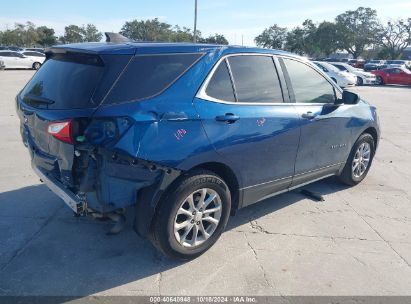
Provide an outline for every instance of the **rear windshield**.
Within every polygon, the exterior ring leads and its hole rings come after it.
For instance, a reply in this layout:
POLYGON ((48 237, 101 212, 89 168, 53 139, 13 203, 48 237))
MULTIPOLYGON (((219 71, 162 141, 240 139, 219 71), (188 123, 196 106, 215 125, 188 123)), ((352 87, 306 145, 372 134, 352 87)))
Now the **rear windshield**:
POLYGON ((105 66, 99 56, 94 55, 75 53, 64 53, 62 54, 53 54, 43 65, 26 86, 23 90, 20 96, 25 103, 34 107, 52 109, 64 109, 89 108, 97 106, 92 100, 92 96, 101 78, 105 66))
POLYGON ((142 100, 159 94, 165 90, 187 71, 202 55, 201 53, 190 54, 169 54, 147 55, 138 55, 134 57, 104 102, 106 104, 122 103, 132 101, 142 100))

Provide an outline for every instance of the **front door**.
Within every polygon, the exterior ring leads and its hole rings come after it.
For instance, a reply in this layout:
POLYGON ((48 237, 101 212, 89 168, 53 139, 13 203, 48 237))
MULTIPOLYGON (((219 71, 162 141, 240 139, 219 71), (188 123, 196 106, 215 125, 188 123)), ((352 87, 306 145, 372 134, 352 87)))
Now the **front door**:
POLYGON ((219 63, 209 77, 194 102, 196 108, 202 120, 206 133, 216 150, 230 167, 241 176, 241 186, 243 197, 243 206, 257 201, 269 196, 273 193, 286 189, 291 183, 294 172, 294 164, 298 146, 299 136, 299 118, 292 104, 284 103, 282 87, 272 56, 250 55, 238 55, 228 57, 219 63))
POLYGON ((336 97, 336 93, 340 94, 329 81, 316 70, 305 63, 292 59, 282 58, 283 68, 287 70, 288 80, 292 88, 291 92, 292 98, 295 102, 295 108, 301 120, 301 136, 295 166, 295 176, 293 180, 292 187, 330 174, 335 174, 346 159, 352 146, 351 131, 350 125, 351 119, 350 110, 354 105, 335 105, 336 97))

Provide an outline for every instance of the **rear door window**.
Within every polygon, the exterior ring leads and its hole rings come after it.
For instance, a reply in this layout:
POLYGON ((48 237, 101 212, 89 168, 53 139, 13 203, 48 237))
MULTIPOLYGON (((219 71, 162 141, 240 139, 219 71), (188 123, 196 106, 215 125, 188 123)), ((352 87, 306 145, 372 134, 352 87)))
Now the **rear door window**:
POLYGON ((189 54, 182 54, 167 54, 145 55, 138 55, 133 58, 105 101, 104 103, 113 104, 146 99, 152 97, 161 93, 170 86, 190 68, 195 63, 199 60, 202 55, 201 53, 189 54))
POLYGON ((272 56, 242 55, 229 57, 228 60, 231 70, 238 102, 257 103, 283 103, 283 98, 282 91, 279 79, 272 56))
POLYGON ((38 108, 57 109, 91 108, 97 106, 92 101, 92 96, 102 76, 104 69, 104 65, 100 57, 95 55, 75 53, 54 54, 43 64, 41 69, 36 73, 23 90, 20 96, 25 103, 38 108))

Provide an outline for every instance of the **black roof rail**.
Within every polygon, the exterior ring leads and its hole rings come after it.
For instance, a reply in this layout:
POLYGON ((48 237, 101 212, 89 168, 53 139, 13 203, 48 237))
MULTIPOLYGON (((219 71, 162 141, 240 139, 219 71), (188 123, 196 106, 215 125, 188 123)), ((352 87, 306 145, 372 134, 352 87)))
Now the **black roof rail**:
POLYGON ((106 40, 106 42, 120 43, 125 42, 130 42, 132 41, 128 38, 118 33, 109 32, 105 32, 106 40))

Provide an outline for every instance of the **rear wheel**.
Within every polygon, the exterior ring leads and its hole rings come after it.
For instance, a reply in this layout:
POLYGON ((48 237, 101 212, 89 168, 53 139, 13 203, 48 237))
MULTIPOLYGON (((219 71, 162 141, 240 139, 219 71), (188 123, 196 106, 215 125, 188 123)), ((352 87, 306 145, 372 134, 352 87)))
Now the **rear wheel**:
POLYGON ((231 204, 231 198, 229 188, 221 178, 210 171, 200 170, 196 170, 178 180, 173 188, 169 192, 162 201, 158 211, 155 216, 152 228, 153 244, 165 255, 172 258, 183 259, 191 259, 200 255, 209 249, 218 239, 224 230, 226 226, 230 212, 231 204))
POLYGON ((376 84, 379 85, 384 85, 384 81, 382 77, 381 76, 377 76, 376 79, 376 84))
POLYGON ((358 139, 354 145, 351 151, 347 161, 344 168, 339 177, 340 181, 348 185, 352 186, 356 185, 362 181, 366 176, 371 166, 372 162, 375 152, 375 144, 374 139, 369 133, 363 133, 358 139))
POLYGON ((362 86, 363 85, 363 81, 362 77, 357 77, 357 84, 358 86, 362 86))
POLYGON ((41 63, 37 62, 33 63, 33 66, 32 66, 34 70, 38 70, 41 66, 41 63))

